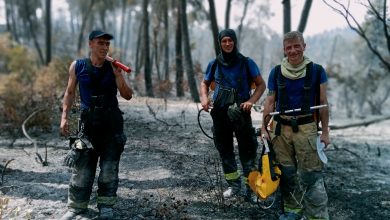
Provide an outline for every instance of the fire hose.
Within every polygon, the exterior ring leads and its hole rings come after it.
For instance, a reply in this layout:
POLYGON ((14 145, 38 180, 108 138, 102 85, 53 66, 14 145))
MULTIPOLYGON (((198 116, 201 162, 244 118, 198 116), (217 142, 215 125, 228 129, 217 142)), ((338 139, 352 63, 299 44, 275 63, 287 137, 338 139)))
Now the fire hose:
POLYGON ((115 59, 107 55, 105 58, 106 60, 110 62, 115 66, 119 68, 128 73, 130 73, 132 71, 131 68, 122 63, 115 59))

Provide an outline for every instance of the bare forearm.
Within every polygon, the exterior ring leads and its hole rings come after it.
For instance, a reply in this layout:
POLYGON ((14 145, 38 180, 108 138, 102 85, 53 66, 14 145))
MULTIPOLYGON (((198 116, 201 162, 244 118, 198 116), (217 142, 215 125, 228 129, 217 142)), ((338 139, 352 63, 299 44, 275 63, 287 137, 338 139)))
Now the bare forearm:
POLYGON ((325 108, 323 108, 319 110, 321 125, 322 129, 322 133, 329 133, 329 109, 328 109, 329 107, 325 108))
POLYGON ((73 104, 74 98, 74 93, 67 90, 65 93, 63 101, 63 108, 62 115, 62 119, 68 119, 68 115, 71 108, 73 104))
POLYGON ((116 84, 120 93, 121 96, 127 100, 130 100, 132 97, 133 92, 132 90, 127 84, 125 80, 122 75, 118 75, 117 77, 116 75, 116 84))
POLYGON ((205 102, 203 101, 208 100, 209 85, 205 82, 203 82, 205 81, 201 82, 200 90, 201 102, 205 102))
POLYGON ((263 114, 263 121, 265 121, 267 125, 270 119, 270 117, 268 117, 270 113, 274 110, 274 105, 273 101, 272 104, 269 99, 269 98, 268 96, 264 105, 263 114))
POLYGON ((265 90, 265 85, 262 84, 262 85, 256 87, 255 91, 254 92, 248 101, 254 104, 255 103, 258 101, 264 92, 265 90))

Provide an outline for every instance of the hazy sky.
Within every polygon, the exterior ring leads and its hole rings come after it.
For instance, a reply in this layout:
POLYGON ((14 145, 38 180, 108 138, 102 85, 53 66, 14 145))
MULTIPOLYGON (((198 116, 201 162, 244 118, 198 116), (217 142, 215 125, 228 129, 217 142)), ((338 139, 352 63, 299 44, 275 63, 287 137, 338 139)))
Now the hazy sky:
MULTIPOLYGON (((306 24, 305 35, 310 36, 332 29, 343 27, 347 27, 347 23, 343 17, 335 12, 330 8, 321 0, 313 0, 307 25, 306 24)), ((283 15, 283 9, 282 0, 269 0, 271 7, 271 11, 274 15, 269 21, 265 21, 270 27, 278 33, 281 34, 283 29, 282 23, 283 15)), ((301 12, 305 1, 303 0, 291 0, 291 13, 292 25, 291 27, 294 31, 298 26, 301 12)), ((353 0, 350 5, 351 11, 358 21, 363 21, 366 11, 365 7, 358 4, 353 0)), ((217 13, 219 25, 224 25, 224 15, 226 4, 226 0, 216 0, 217 13)), ((232 8, 232 14, 236 14, 240 18, 243 12, 243 8, 232 8)), ((248 13, 254 14, 257 7, 253 6, 249 9, 248 13)), ((232 15, 231 24, 234 25, 233 19, 234 15, 232 15)), ((255 4, 261 1, 255 0, 255 4)))
MULTIPOLYGON (((304 34, 308 36, 317 34, 327 30, 342 27, 346 27, 347 25, 344 19, 333 11, 321 0, 315 0, 312 4, 308 22, 304 34)), ((282 32, 282 19, 283 15, 282 0, 270 0, 271 12, 275 15, 269 21, 265 21, 272 29, 281 34, 282 32)), ((303 5, 305 1, 303 0, 291 0, 292 13, 292 29, 296 29, 298 25, 299 20, 303 5)), ((218 22, 220 26, 224 26, 224 15, 226 3, 226 0, 215 0, 217 10, 218 22)), ((358 4, 353 0, 351 3, 351 10, 360 22, 363 20, 365 13, 365 8, 358 4)), ((233 5, 231 19, 231 26, 234 28, 239 23, 234 21, 240 18, 243 10, 233 5)), ((4 0, 0 0, 0 24, 4 24, 5 20, 4 16, 5 12, 4 5, 4 0)), ((251 19, 260 19, 256 17, 255 11, 257 7, 251 6, 248 12, 252 16, 248 16, 244 23, 245 24, 251 19)), ((56 6, 59 5, 62 0, 54 0, 55 4, 52 7, 53 13, 57 12, 56 6)), ((255 5, 261 1, 255 0, 255 5)), ((208 4, 204 6, 208 9, 208 4)))

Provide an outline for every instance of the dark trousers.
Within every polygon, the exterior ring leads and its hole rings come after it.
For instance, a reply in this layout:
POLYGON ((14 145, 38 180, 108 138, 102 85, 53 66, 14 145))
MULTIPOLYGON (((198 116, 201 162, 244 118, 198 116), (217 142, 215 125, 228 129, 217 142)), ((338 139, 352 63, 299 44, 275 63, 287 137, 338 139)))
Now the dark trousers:
POLYGON ((250 114, 242 112, 242 118, 245 123, 236 124, 231 122, 227 114, 227 110, 223 109, 212 109, 211 114, 213 121, 213 127, 214 143, 220 155, 222 162, 222 166, 227 182, 230 184, 237 181, 236 177, 240 178, 237 174, 229 177, 229 174, 233 174, 238 172, 237 162, 236 161, 234 152, 233 133, 234 133, 238 143, 238 149, 239 157, 243 170, 243 175, 246 179, 250 172, 255 169, 255 162, 258 143, 254 134, 254 129, 252 125, 252 120, 250 114))
POLYGON ((97 199, 98 207, 105 206, 111 206, 115 204, 116 200, 116 194, 118 187, 118 174, 120 157, 124 149, 126 138, 123 133, 123 120, 122 115, 119 109, 109 109, 104 112, 99 112, 101 118, 96 118, 93 112, 82 113, 82 122, 86 124, 86 133, 92 144, 94 149, 83 152, 72 171, 72 175, 70 180, 69 189, 68 206, 72 208, 87 208, 92 190, 98 161, 100 170, 98 178, 98 195, 97 199), (91 119, 96 121, 89 121, 91 119))

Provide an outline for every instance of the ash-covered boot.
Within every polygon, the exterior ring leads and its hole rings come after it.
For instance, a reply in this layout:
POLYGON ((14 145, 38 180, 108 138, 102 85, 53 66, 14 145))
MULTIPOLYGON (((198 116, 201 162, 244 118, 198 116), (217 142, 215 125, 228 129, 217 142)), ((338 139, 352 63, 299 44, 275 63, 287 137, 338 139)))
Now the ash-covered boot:
POLYGON ((253 192, 249 185, 246 185, 246 188, 245 201, 249 202, 251 204, 257 204, 258 199, 257 195, 253 192))
POLYGON ((112 207, 108 206, 102 206, 104 207, 99 207, 99 215, 98 219, 105 219, 103 220, 113 219, 114 217, 114 215, 112 207))
POLYGON ((72 208, 68 208, 68 211, 59 219, 62 220, 71 220, 76 219, 76 217, 80 216, 85 213, 86 213, 87 209, 72 208))
POLYGON ((241 191, 241 180, 239 179, 235 180, 229 180, 227 181, 229 186, 223 193, 223 197, 226 198, 230 198, 235 196, 239 196, 241 191))

